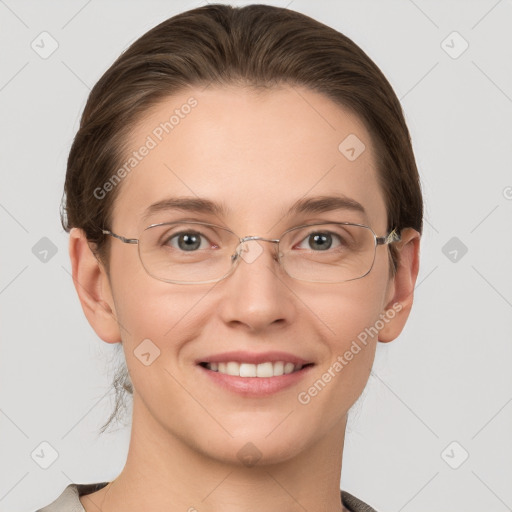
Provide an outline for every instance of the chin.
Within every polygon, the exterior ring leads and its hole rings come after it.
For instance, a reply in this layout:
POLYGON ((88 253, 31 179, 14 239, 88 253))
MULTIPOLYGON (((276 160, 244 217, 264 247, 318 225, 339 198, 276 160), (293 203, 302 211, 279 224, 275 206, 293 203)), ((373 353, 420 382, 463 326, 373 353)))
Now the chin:
MULTIPOLYGON (((282 431, 279 427, 272 433, 265 424, 265 428, 259 429, 253 426, 242 431, 231 431, 232 437, 219 433, 215 438, 203 439, 195 445, 195 448, 210 458, 231 465, 250 467, 283 463, 299 455, 312 440, 305 437, 304 425, 296 432, 292 429, 283 426, 282 431)), ((275 422, 274 428, 279 423, 275 422)))

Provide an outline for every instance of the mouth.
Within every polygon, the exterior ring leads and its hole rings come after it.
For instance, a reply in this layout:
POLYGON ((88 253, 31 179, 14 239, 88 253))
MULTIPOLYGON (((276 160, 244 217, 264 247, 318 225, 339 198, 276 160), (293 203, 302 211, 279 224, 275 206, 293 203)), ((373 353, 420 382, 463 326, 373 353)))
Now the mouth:
POLYGON ((195 363, 201 374, 218 389, 237 394, 245 398, 264 398, 297 385, 311 372, 315 363, 310 360, 298 356, 292 353, 280 351, 256 352, 240 350, 213 354, 196 359, 195 363))
POLYGON ((308 363, 302 364, 289 361, 268 361, 256 364, 247 362, 227 361, 219 362, 202 362, 198 364, 208 370, 222 374, 238 377, 253 378, 265 378, 278 377, 298 372, 302 369, 313 365, 315 363, 308 363))

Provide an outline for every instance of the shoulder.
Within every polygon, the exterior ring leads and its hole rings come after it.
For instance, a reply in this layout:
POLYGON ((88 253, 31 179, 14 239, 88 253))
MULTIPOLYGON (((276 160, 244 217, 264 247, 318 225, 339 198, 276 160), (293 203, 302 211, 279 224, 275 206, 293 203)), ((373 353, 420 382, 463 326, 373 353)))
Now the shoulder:
POLYGON ((375 509, 355 496, 347 492, 348 491, 341 490, 341 496, 342 504, 351 512, 377 512, 375 509))
POLYGON ((100 482, 102 483, 84 484, 70 483, 56 499, 48 505, 35 511, 37 512, 85 512, 83 507, 79 499, 80 496, 86 495, 94 492, 106 486, 109 482, 100 482))

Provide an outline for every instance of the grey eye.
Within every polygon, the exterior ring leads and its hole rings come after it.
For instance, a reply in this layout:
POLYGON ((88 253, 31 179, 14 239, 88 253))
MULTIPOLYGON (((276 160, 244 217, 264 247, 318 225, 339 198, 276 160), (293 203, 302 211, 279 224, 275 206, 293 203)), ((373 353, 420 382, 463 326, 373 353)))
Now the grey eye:
POLYGON ((201 248, 201 239, 207 240, 204 236, 197 232, 188 231, 190 232, 181 232, 169 237, 165 243, 167 245, 170 241, 170 245, 175 248, 185 251, 194 251, 201 248))
POLYGON ((338 239, 338 245, 334 245, 337 247, 343 245, 343 239, 339 235, 326 231, 327 232, 318 231, 308 234, 304 239, 299 246, 299 248, 304 249, 310 249, 316 251, 325 251, 331 249, 335 243, 335 240, 338 239), (303 246, 304 243, 308 243, 306 247, 303 246))

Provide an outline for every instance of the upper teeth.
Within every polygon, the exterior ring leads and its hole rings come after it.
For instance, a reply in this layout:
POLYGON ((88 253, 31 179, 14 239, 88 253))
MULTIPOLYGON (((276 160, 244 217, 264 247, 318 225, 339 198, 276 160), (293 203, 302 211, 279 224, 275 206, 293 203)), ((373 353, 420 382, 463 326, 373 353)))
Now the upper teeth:
POLYGON ((209 363, 205 364, 208 369, 229 375, 244 377, 268 377, 279 376, 291 373, 302 368, 301 364, 295 365, 294 363, 281 361, 275 362, 266 362, 258 364, 244 363, 240 363, 231 361, 229 362, 209 363))

